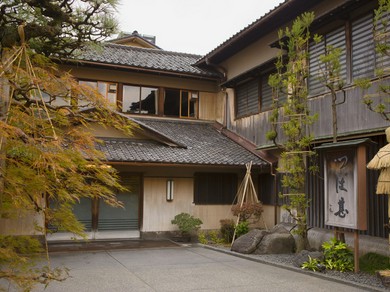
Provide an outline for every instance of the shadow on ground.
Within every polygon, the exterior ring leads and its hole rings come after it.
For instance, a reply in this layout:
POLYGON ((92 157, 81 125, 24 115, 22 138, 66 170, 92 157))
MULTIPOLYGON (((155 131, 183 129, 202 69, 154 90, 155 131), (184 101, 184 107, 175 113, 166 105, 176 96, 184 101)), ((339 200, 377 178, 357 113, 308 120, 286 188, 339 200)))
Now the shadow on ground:
POLYGON ((72 251, 83 251, 102 250, 125 249, 155 248, 167 248, 180 247, 180 244, 178 244, 169 240, 151 240, 134 239, 130 240, 119 240, 111 241, 107 240, 95 241, 82 241, 50 242, 48 246, 49 252, 72 251))

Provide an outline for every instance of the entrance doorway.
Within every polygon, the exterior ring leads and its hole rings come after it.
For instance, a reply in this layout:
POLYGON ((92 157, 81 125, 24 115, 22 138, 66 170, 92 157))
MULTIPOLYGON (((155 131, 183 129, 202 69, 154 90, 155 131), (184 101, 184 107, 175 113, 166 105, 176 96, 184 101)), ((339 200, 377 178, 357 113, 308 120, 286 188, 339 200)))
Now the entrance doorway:
POLYGON ((124 230, 139 230, 139 205, 141 178, 140 176, 123 174, 121 177, 121 184, 128 189, 127 190, 116 194, 119 201, 123 202, 123 208, 113 207, 107 204, 101 199, 91 199, 85 198, 81 199, 79 203, 74 206, 73 211, 79 221, 84 224, 87 232, 107 231, 124 230))

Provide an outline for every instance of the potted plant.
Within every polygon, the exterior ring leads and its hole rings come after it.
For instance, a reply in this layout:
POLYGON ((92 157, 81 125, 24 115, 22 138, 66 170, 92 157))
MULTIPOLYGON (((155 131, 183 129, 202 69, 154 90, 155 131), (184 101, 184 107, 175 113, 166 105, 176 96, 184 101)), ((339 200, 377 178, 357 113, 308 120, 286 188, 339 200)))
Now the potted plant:
POLYGON ((171 223, 178 226, 180 234, 176 237, 173 239, 176 241, 189 242, 191 239, 191 235, 197 231, 203 223, 200 219, 193 216, 187 213, 182 212, 182 213, 176 215, 172 221, 171 219, 171 223))

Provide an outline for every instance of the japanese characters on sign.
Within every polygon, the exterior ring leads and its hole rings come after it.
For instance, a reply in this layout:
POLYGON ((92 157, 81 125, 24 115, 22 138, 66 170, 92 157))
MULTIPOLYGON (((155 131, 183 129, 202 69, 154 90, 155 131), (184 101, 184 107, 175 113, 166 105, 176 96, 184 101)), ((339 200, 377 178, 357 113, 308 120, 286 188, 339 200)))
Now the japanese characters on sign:
POLYGON ((356 188, 357 178, 356 153, 355 149, 346 149, 344 150, 330 151, 325 154, 325 224, 340 227, 357 229, 358 208, 357 207, 357 186, 356 188))

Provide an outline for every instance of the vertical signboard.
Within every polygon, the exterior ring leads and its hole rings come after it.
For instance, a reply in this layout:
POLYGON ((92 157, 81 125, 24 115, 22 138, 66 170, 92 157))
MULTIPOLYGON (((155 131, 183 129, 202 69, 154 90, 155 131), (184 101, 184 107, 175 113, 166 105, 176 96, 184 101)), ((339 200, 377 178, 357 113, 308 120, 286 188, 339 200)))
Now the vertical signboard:
POLYGON ((324 197, 325 225, 358 230, 366 230, 367 226, 366 207, 366 146, 372 140, 366 139, 326 144, 315 148, 322 151, 324 155, 324 189, 325 199, 324 197))
POLYGON ((357 229, 357 222, 358 214, 356 190, 357 176, 356 153, 356 149, 343 149, 345 150, 329 151, 325 154, 325 224, 328 225, 348 228, 357 229))

